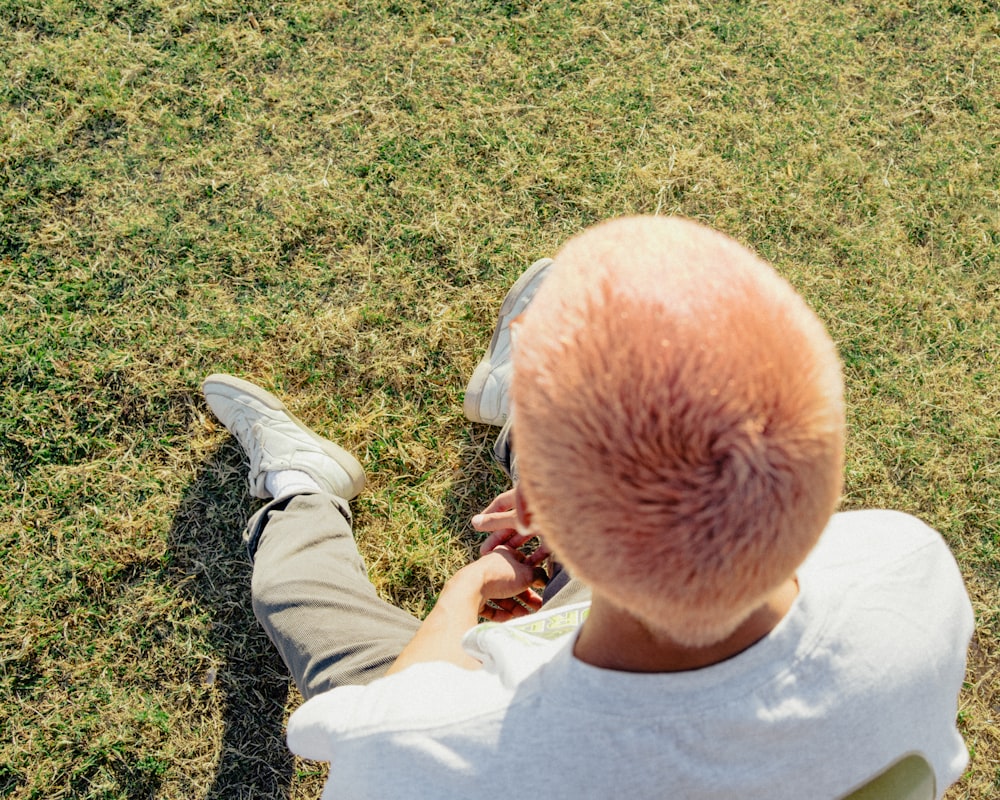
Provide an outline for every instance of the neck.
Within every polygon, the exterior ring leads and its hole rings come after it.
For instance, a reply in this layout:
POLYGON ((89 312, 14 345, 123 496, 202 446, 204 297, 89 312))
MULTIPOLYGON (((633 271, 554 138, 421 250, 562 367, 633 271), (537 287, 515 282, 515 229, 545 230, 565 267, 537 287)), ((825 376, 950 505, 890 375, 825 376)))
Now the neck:
POLYGON ((719 642, 703 647, 690 647, 679 644, 668 636, 643 622, 629 612, 612 604, 602 594, 594 593, 589 615, 574 646, 574 656, 591 665, 606 669, 631 672, 669 672, 698 669, 726 660, 748 648, 768 634, 788 612, 798 593, 797 578, 791 577, 777 589, 729 636, 719 642))

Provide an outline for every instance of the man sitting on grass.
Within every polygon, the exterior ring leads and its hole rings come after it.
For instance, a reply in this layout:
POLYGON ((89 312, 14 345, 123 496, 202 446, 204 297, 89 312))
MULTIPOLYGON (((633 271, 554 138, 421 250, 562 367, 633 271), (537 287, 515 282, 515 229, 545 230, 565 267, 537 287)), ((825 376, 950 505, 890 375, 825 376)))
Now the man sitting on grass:
POLYGON ((845 427, 841 372, 834 346, 816 315, 772 268, 726 237, 683 219, 631 218, 598 225, 570 241, 554 260, 535 263, 508 293, 489 351, 472 378, 464 408, 472 420, 505 425, 496 450, 517 483, 472 522, 488 535, 481 558, 455 573, 422 623, 378 598, 352 539, 348 503, 364 486, 363 470, 353 456, 304 428, 273 395, 236 378, 212 375, 203 383, 207 402, 249 455, 252 493, 270 501, 248 523, 255 610, 307 700, 291 717, 287 738, 294 753, 332 763, 324 798, 670 798, 836 798, 910 752, 929 760, 940 792, 960 776, 968 757, 954 720, 973 618, 959 571, 942 537, 911 516, 883 510, 833 514, 841 489, 845 427), (550 552, 557 568, 540 597, 538 561, 550 552), (543 544, 528 557, 518 549, 535 536, 543 544))

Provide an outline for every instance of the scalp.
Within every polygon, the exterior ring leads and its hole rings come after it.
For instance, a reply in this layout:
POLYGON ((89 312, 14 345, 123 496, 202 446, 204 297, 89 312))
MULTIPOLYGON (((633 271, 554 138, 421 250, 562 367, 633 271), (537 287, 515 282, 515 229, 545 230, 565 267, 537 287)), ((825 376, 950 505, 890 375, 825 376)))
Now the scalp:
POLYGON ((708 644, 730 633, 761 598, 791 576, 816 542, 835 506, 841 487, 844 418, 841 373, 835 349, 821 322, 786 281, 764 262, 724 235, 682 219, 625 218, 590 229, 567 243, 518 328, 513 388, 514 429, 522 486, 536 527, 575 575, 651 621, 669 620, 671 636, 690 644, 708 644))

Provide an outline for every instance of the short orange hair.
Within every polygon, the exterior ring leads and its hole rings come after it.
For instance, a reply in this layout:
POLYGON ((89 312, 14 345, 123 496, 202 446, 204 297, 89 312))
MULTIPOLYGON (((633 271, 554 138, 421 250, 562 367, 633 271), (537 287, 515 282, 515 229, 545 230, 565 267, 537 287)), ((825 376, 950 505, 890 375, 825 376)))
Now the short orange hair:
POLYGON ((692 222, 675 218, 635 217, 605 222, 572 239, 557 255, 550 274, 518 324, 514 345, 513 428, 521 485, 534 527, 573 574, 655 629, 688 646, 706 646, 727 637, 774 590, 792 576, 816 542, 834 510, 841 490, 844 441, 843 384, 836 348, 816 314, 772 267, 726 236, 692 222))

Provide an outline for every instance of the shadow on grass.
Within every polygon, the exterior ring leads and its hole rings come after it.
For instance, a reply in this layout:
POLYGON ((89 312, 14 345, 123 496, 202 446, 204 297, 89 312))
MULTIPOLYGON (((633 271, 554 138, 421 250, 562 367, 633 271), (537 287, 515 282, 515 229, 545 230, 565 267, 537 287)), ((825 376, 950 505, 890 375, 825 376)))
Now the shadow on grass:
POLYGON ((207 670, 202 681, 214 686, 223 708, 224 733, 215 778, 205 797, 209 800, 234 800, 246 798, 288 798, 294 761, 285 744, 283 722, 290 681, 282 661, 253 616, 250 600, 251 566, 241 539, 242 528, 251 511, 253 501, 246 491, 245 468, 238 446, 230 439, 203 464, 181 500, 170 534, 170 545, 178 571, 187 576, 185 590, 197 607, 211 614, 209 641, 217 666, 207 670))
MULTIPOLYGON (((511 478, 506 475, 493 455, 494 443, 500 428, 471 425, 468 436, 462 443, 459 453, 462 478, 452 484, 443 496, 445 524, 455 532, 455 536, 469 547, 473 558, 478 556, 479 547, 485 535, 473 531, 470 522, 471 517, 485 508, 496 496, 512 487, 511 478)), ((573 602, 588 599, 585 587, 578 583, 570 593, 560 595, 560 602, 573 602)), ((523 552, 528 553, 540 543, 536 539, 527 543, 523 552)), ((556 593, 561 591, 569 574, 567 570, 564 580, 554 584, 556 593)), ((540 594, 548 601, 544 591, 539 589, 540 594)))
MULTIPOLYGON (((224 729, 216 774, 205 796, 209 800, 241 800, 249 797, 282 800, 289 797, 295 763, 285 744, 284 721, 291 681, 281 660, 254 617, 250 601, 251 567, 240 534, 257 501, 248 496, 245 481, 245 462, 237 444, 229 439, 203 463, 179 504, 170 533, 170 549, 186 595, 212 618, 208 643, 216 665, 202 679, 213 684, 222 709, 224 729)), ((509 484, 490 456, 495 430, 472 426, 459 452, 459 479, 448 488, 443 499, 445 522, 457 537, 477 549, 479 537, 472 531, 468 520, 509 484)))
POLYGON ((454 536, 468 545, 474 556, 478 556, 478 548, 484 536, 474 531, 470 523, 471 517, 482 510, 498 495, 511 487, 511 482, 495 461, 492 455, 494 440, 501 429, 468 423, 467 434, 463 437, 459 450, 459 461, 458 478, 448 487, 442 498, 444 523, 454 536))

